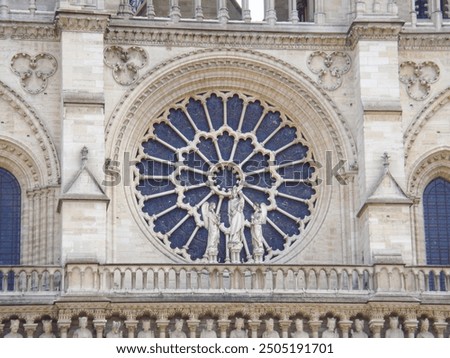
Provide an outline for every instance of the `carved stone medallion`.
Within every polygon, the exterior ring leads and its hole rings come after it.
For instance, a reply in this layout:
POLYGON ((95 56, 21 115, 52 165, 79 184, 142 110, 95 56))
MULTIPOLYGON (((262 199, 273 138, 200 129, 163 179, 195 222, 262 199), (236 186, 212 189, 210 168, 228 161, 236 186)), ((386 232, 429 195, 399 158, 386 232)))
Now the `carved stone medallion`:
POLYGON ((46 53, 41 53, 35 56, 32 56, 26 53, 17 53, 11 60, 11 69, 20 79, 21 86, 30 94, 38 94, 46 89, 48 82, 48 78, 54 75, 57 69, 57 61, 53 55, 46 53))

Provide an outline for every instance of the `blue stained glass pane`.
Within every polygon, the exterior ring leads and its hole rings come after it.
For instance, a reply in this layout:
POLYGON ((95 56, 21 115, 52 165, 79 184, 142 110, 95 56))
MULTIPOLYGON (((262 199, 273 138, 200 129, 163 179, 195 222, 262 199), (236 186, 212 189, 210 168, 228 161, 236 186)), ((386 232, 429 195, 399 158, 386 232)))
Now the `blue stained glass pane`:
POLYGON ((265 224, 267 225, 263 225, 263 235, 265 239, 269 246, 273 248, 275 250, 283 250, 284 248, 285 241, 278 231, 269 224, 265 224))
POLYGON ((195 221, 193 217, 190 217, 172 234, 171 239, 172 237, 171 244, 171 248, 182 248, 188 241, 191 235, 194 231, 196 227, 196 225, 195 221))
POLYGON ((203 183, 205 183, 207 179, 207 177, 197 172, 196 172, 189 170, 181 170, 179 176, 177 176, 177 180, 179 181, 180 185, 185 186, 195 185, 203 183))
POLYGON ((268 212, 268 217, 284 232, 290 236, 297 235, 300 233, 298 226, 295 221, 281 213, 277 210, 272 211, 268 212))
POLYGON ((229 160, 230 160, 231 153, 234 146, 234 137, 230 136, 228 132, 224 132, 224 134, 218 137, 218 143, 221 153, 223 159, 228 161, 229 160))
POLYGON ((191 152, 184 155, 184 159, 183 163, 191 168, 194 168, 203 171, 207 172, 209 168, 209 166, 201 156, 194 152, 191 152))
POLYGON ((237 130, 239 125, 239 121, 242 113, 243 107, 243 100, 241 99, 236 95, 235 95, 227 101, 227 123, 229 126, 235 130, 237 130))
POLYGON ((195 136, 195 131, 186 115, 181 109, 175 110, 171 109, 173 110, 170 110, 169 119, 172 124, 189 140, 193 140, 195 136))
POLYGON ((243 171, 247 173, 250 173, 261 169, 268 168, 269 166, 269 159, 270 159, 268 155, 262 155, 261 153, 257 153, 251 157, 242 167, 243 171))
POLYGON ((198 144, 198 147, 202 153, 203 153, 206 158, 214 163, 218 162, 219 160, 217 153, 216 148, 212 140, 213 139, 204 139, 203 141, 198 144))
MULTIPOLYGON (((314 172, 316 170, 308 163, 302 163, 294 165, 290 165, 280 168, 278 172, 286 179, 305 180, 309 179, 314 172)), ((289 161, 288 163, 285 164, 289 164, 289 161)), ((286 163, 281 163, 284 164, 286 163)))
POLYGON ((202 188, 191 189, 186 191, 184 194, 185 198, 184 196, 183 202, 190 204, 192 206, 194 206, 200 203, 211 191, 211 189, 206 187, 202 187, 202 188))
POLYGON ((206 103, 209 115, 214 129, 216 130, 220 128, 223 124, 224 123, 223 119, 224 117, 223 102, 221 98, 214 94, 212 94, 206 101, 206 103))
POLYGON ((150 215, 154 215, 158 214, 171 207, 175 205, 177 201, 177 195, 175 194, 168 194, 170 195, 166 195, 148 200, 145 201, 143 211, 150 215))
POLYGON ((276 133, 266 144, 266 148, 275 151, 285 146, 287 143, 292 142, 297 138, 296 131, 296 129, 291 127, 285 126, 276 133))
POLYGON ((202 258, 206 250, 208 233, 206 229, 202 228, 197 232, 196 236, 196 240, 193 241, 189 247, 188 251, 187 251, 190 256, 192 260, 194 260, 202 258))
POLYGON ((248 140, 240 140, 237 145, 233 161, 238 164, 243 162, 249 156, 253 153, 254 147, 251 140, 247 139, 248 140))
POLYGON ((244 133, 253 131, 256 125, 260 119, 262 115, 264 110, 259 101, 255 101, 248 104, 245 114, 244 119, 242 126, 242 132, 244 133))
POLYGON ((201 102, 196 100, 190 99, 188 104, 187 105, 187 110, 192 119, 199 130, 207 132, 209 131, 209 127, 205 111, 203 106, 201 102))
POLYGON ((264 118, 256 132, 256 135, 259 141, 262 142, 280 126, 281 122, 280 116, 279 112, 269 112, 264 118))
POLYGON ((152 195, 168 191, 173 189, 176 187, 168 180, 164 180, 144 179, 146 180, 141 180, 138 187, 136 188, 144 195, 152 195))
POLYGON ((155 231, 158 232, 165 234, 175 227, 183 218, 188 213, 184 210, 179 208, 174 209, 168 213, 158 218, 155 222, 155 231))
POLYGON ((270 204, 268 200, 269 197, 270 196, 262 191, 250 188, 244 187, 243 192, 252 202, 261 204, 263 203, 267 205, 269 205, 270 204))
POLYGON ((163 163, 151 160, 141 160, 143 161, 139 163, 135 166, 138 168, 140 174, 144 175, 165 176, 170 175, 175 169, 174 165, 171 165, 167 163, 163 163))
POLYGON ((275 179, 271 176, 270 172, 266 172, 262 173, 251 175, 246 176, 245 180, 247 184, 254 185, 255 185, 262 188, 270 188, 275 183, 275 179))
POLYGON ((150 140, 148 141, 143 143, 142 145, 144 149, 144 152, 149 155, 157 158, 175 162, 177 161, 177 157, 175 152, 174 152, 169 148, 162 144, 154 140, 150 140))
POLYGON ((303 182, 287 182, 289 183, 284 183, 279 186, 278 189, 279 192, 303 199, 309 199, 315 194, 315 190, 312 186, 307 184, 303 182))
POLYGON ((0 167, 0 207, 1 211, 0 220, 0 265, 18 265, 20 262, 20 229, 21 207, 21 192, 19 184, 15 177, 8 171, 0 167))
POLYGON ((293 200, 288 198, 282 197, 277 197, 276 201, 279 208, 280 208, 292 215, 299 218, 304 219, 305 217, 310 215, 310 212, 307 205, 305 203, 293 200))
MULTIPOLYGON (((450 183, 442 178, 437 178, 430 182, 425 189, 423 196, 424 214, 425 234, 426 252, 427 264, 432 265, 450 265, 450 260, 449 254, 450 252, 450 202, 448 199, 450 195, 450 183)), ((430 277, 430 290, 436 290, 434 277, 430 277)), ((440 282, 441 290, 445 283, 440 282)), ((442 276, 438 279, 442 280, 442 276)))
POLYGON ((164 123, 154 124, 154 134, 160 139, 167 143, 176 148, 181 148, 186 146, 187 144, 171 127, 164 123))

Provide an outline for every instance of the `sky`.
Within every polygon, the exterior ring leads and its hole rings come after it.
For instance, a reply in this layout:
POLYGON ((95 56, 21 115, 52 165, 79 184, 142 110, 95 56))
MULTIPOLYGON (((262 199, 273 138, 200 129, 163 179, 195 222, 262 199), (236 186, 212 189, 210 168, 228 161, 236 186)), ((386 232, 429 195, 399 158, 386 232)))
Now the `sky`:
MULTIPOLYGON (((252 21, 260 21, 263 19, 264 15, 264 1, 262 0, 249 0, 249 4, 251 12, 252 21)), ((237 0, 237 2, 241 4, 242 0, 237 0)))

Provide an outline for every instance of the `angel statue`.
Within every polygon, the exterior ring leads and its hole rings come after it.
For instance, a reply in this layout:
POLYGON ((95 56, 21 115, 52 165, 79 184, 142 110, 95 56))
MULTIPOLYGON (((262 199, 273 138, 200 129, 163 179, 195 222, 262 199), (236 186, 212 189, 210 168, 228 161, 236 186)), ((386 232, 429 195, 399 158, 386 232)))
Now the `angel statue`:
POLYGON ((211 263, 217 263, 218 248, 220 236, 220 219, 219 214, 215 212, 216 206, 215 202, 210 203, 206 202, 202 205, 201 209, 205 227, 208 231, 208 237, 207 246, 204 257, 211 263))
POLYGON ((262 229, 262 225, 266 223, 267 217, 267 207, 265 204, 261 204, 255 203, 255 210, 251 218, 251 230, 253 250, 253 254, 255 263, 261 263, 264 253, 263 240, 264 239, 262 229))
POLYGON ((245 238, 244 233, 245 224, 244 207, 244 199, 241 193, 239 192, 237 187, 233 187, 231 194, 231 198, 229 201, 228 211, 230 226, 229 248, 232 263, 239 263, 240 261, 239 257, 242 249, 245 238))

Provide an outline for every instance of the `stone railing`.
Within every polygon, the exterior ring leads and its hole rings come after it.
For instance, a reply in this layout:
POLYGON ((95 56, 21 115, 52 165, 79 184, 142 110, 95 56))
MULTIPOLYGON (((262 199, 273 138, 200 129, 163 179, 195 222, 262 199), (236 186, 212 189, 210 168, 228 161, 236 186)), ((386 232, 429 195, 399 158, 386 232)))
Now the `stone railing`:
POLYGON ((56 6, 57 0, 43 2, 36 0, 0 0, 0 18, 4 18, 10 15, 29 15, 33 16, 39 14, 45 14, 54 13, 56 6))
POLYGON ((238 292, 243 293, 262 294, 273 293, 278 294, 313 293, 352 294, 356 295, 382 293, 386 294, 407 293, 414 295, 430 292, 448 293, 450 285, 450 267, 407 267, 403 265, 347 266, 318 266, 252 265, 201 265, 197 264, 185 265, 111 265, 69 264, 66 268, 66 293, 82 292, 127 293, 185 293, 189 292, 210 293, 238 292))
POLYGON ((60 293, 63 280, 63 270, 61 267, 43 266, 20 266, 16 267, 8 266, 0 266, 0 294, 22 294, 27 293, 31 294, 48 293, 60 293))
POLYGON ((54 266, 0 266, 0 294, 15 294, 58 293, 62 291, 68 294, 112 294, 168 293, 193 294, 235 293, 260 295, 275 294, 340 294, 363 295, 380 293, 385 294, 408 294, 414 296, 429 293, 433 295, 450 293, 450 267, 390 265, 359 266, 319 265, 300 266, 278 265, 260 265, 252 264, 238 265, 220 264, 128 265, 85 263, 69 263, 65 269, 54 266))
POLYGON ((272 266, 250 265, 151 265, 105 265, 71 264, 67 266, 67 292, 83 292, 90 291, 113 292, 189 292, 194 291, 207 293, 214 292, 236 291, 247 292, 284 292, 289 293, 301 291, 369 291, 373 285, 371 268, 366 267, 314 266, 272 266))

